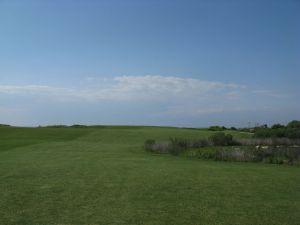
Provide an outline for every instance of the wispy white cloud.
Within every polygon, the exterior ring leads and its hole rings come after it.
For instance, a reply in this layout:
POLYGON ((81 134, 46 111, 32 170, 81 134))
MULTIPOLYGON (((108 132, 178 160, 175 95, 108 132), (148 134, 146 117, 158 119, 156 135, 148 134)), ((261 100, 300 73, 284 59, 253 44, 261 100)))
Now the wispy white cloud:
POLYGON ((217 104, 214 106, 208 106, 204 104, 205 105, 199 106, 192 106, 180 105, 168 107, 168 109, 160 114, 163 115, 172 115, 191 116, 195 116, 213 114, 230 113, 237 112, 241 113, 250 112, 270 112, 275 110, 274 108, 266 106, 262 107, 258 107, 242 106, 235 105, 235 106, 230 105, 228 106, 224 105, 218 106, 217 104))
POLYGON ((220 92, 224 92, 244 88, 244 86, 231 83, 228 84, 220 82, 213 82, 190 78, 169 77, 159 76, 149 76, 128 76, 116 77, 114 80, 118 82, 118 83, 113 89, 116 94, 128 94, 130 97, 149 98, 163 99, 178 98, 204 97, 211 94, 220 92))
POLYGON ((262 95, 271 97, 280 98, 284 98, 289 97, 288 95, 277 92, 272 90, 260 89, 258 90, 254 90, 251 92, 255 94, 262 95))
POLYGON ((63 98, 69 98, 81 100, 136 100, 147 99, 156 100, 178 98, 204 97, 213 94, 217 94, 221 92, 230 94, 235 93, 237 96, 237 90, 245 88, 244 86, 231 83, 228 84, 220 82, 205 81, 197 79, 187 78, 156 76, 146 75, 148 76, 121 76, 113 78, 113 80, 102 80, 101 86, 95 87, 96 86, 88 87, 75 87, 71 88, 47 86, 43 85, 25 85, 21 86, 13 85, 0 85, 0 93, 11 94, 15 95, 19 94, 26 95, 44 95, 57 98, 59 96, 63 98))
POLYGON ((148 75, 146 76, 121 76, 112 78, 98 79, 88 79, 91 85, 68 87, 57 87, 41 85, 0 85, 0 94, 19 96, 29 96, 52 99, 54 101, 60 101, 99 102, 103 101, 120 102, 151 102, 152 105, 158 103, 164 106, 161 108, 157 107, 158 113, 169 114, 180 114, 199 115, 217 113, 222 113, 232 111, 246 111, 253 107, 253 102, 261 109, 267 106, 266 102, 261 103, 258 96, 264 95, 270 98, 278 98, 284 95, 266 90, 260 90, 252 89, 243 85, 232 83, 214 82, 191 78, 187 78, 168 76, 148 75))

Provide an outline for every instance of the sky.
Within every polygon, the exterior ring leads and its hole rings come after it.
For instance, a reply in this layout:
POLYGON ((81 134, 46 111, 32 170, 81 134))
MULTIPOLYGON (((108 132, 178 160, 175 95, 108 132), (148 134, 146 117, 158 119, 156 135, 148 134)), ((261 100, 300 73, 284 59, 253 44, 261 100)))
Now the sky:
POLYGON ((214 125, 245 127, 251 124, 263 124, 286 123, 291 120, 300 118, 300 12, 300 0, 294 0, 196 0, 21 0, 0 0, 0 123, 22 126, 31 126, 55 124, 76 124, 153 125, 189 127, 203 127, 214 125))

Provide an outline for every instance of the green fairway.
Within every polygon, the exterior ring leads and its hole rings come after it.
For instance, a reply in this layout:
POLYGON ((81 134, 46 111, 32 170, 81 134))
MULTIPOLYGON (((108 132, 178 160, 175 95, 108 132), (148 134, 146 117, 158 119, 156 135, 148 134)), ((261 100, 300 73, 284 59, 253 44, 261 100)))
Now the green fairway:
MULTIPOLYGON (((143 144, 146 139, 164 140, 170 137, 197 138, 210 136, 213 132, 205 130, 151 127, 137 127, 104 126, 100 127, 78 128, 0 128, 0 224, 26 224, 30 225, 41 224, 100 224, 107 225, 111 224, 172 225, 292 225, 300 225, 300 166, 277 165, 258 163, 244 163, 205 161, 193 158, 148 153, 143 150, 143 144)), ((230 131, 233 135, 246 138, 249 134, 230 131)))

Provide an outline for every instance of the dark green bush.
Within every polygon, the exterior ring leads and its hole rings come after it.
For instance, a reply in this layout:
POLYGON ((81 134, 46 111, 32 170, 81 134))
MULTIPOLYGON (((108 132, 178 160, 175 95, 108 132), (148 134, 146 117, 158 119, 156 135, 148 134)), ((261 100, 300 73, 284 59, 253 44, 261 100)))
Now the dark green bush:
POLYGON ((236 143, 233 140, 233 136, 230 134, 226 134, 222 132, 218 132, 214 134, 210 137, 211 142, 212 140, 213 145, 218 146, 224 146, 233 145, 236 143))
POLYGON ((153 146, 155 145, 156 141, 152 139, 149 139, 144 142, 144 147, 146 151, 153 151, 153 146))
POLYGON ((300 129, 298 128, 280 128, 274 129, 266 128, 257 129, 253 137, 256 138, 281 138, 285 137, 293 139, 300 138, 300 129))
POLYGON ((48 125, 50 126, 46 126, 46 128, 66 128, 69 126, 65 125, 48 125))
POLYGON ((226 127, 222 126, 210 126, 208 129, 211 131, 223 131, 227 129, 226 127))
POLYGON ((300 138, 300 129, 298 128, 290 128, 292 129, 287 129, 285 135, 287 137, 292 139, 296 139, 300 138))
POLYGON ((218 161, 229 161, 252 162, 261 162, 279 164, 300 164, 300 147, 287 147, 265 146, 261 148, 257 149, 258 148, 247 146, 249 147, 227 147, 219 148, 215 150, 213 158, 218 161))
POLYGON ((280 124, 275 124, 270 128, 272 129, 276 129, 285 128, 285 126, 280 124))
POLYGON ((206 159, 215 159, 216 155, 215 152, 216 154, 216 149, 212 147, 208 147, 210 148, 201 148, 197 149, 195 156, 199 157, 197 158, 206 159))
POLYGON ((255 129, 255 132, 254 137, 257 138, 283 138, 285 137, 293 139, 300 138, 300 121, 295 120, 290 122, 289 122, 287 126, 286 126, 279 124, 274 124, 271 128, 263 127, 259 127, 255 129))
POLYGON ((300 121, 294 120, 290 122, 289 122, 287 126, 287 128, 295 128, 300 129, 300 121))
POLYGON ((189 147, 194 148, 198 148, 205 147, 210 145, 208 141, 209 140, 203 139, 198 139, 196 140, 190 141, 190 143, 189 147))
POLYGON ((6 124, 0 124, 0 127, 10 127, 10 125, 6 124))
MULTIPOLYGON (((192 157, 196 157, 204 159, 212 159, 220 161, 229 161, 252 162, 261 162, 281 164, 300 164, 300 147, 297 145, 286 145, 288 144, 299 143, 296 138, 292 140, 287 138, 271 139, 248 139, 256 142, 251 145, 246 141, 243 146, 228 146, 234 142, 231 135, 226 135, 223 133, 216 133, 211 137, 212 143, 217 146, 201 147, 193 141, 185 139, 175 138, 171 138, 166 142, 156 142, 155 140, 151 139, 145 141, 144 146, 145 150, 154 153, 168 153, 174 155, 181 155, 181 154, 192 157)), ((206 145, 208 142, 200 139, 206 145)))
POLYGON ((168 151, 170 151, 168 152, 174 155, 178 155, 188 148, 189 144, 188 140, 186 139, 175 138, 171 138, 169 139, 170 143, 168 151))
POLYGON ((180 148, 184 148, 186 149, 189 145, 189 141, 186 139, 177 138, 175 137, 176 138, 171 138, 169 139, 172 146, 178 146, 180 148))
POLYGON ((75 124, 69 127, 76 128, 85 128, 89 126, 79 124, 75 124))

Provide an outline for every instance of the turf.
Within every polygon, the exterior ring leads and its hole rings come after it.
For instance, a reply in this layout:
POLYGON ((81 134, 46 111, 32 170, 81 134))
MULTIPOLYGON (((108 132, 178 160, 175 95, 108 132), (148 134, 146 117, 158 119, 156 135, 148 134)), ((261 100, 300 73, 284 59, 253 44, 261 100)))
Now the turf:
MULTIPOLYGON (((296 166, 275 165, 256 163, 240 163, 205 161, 183 157, 151 154, 144 151, 142 146, 145 139, 165 139, 169 137, 179 137, 194 138, 208 136, 212 133, 206 130, 151 127, 113 127, 108 126, 89 128, 0 128, 0 224, 104 224, 134 224, 157 225, 163 224, 182 225, 212 224, 225 225, 253 225, 257 224, 272 225, 300 225, 300 167, 296 166)), ((233 132, 234 135, 246 137, 245 133, 233 132)))

